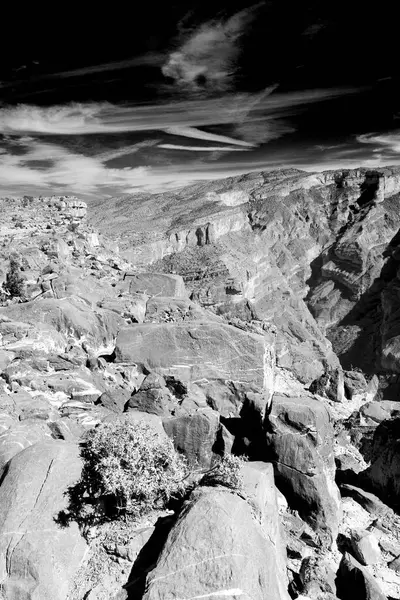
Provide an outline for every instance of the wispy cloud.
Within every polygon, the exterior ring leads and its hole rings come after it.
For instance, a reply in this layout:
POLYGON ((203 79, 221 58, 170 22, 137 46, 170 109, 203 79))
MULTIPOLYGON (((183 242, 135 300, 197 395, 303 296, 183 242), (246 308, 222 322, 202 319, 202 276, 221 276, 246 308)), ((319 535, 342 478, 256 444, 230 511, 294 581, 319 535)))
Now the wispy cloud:
POLYGON ((371 144, 375 146, 375 151, 378 152, 384 151, 388 151, 394 154, 400 154, 400 130, 396 130, 389 133, 371 133, 359 135, 357 139, 360 143, 367 144, 371 144))
MULTIPOLYGON (((234 94, 219 98, 211 98, 191 100, 152 105, 126 106, 115 105, 108 103, 76 103, 47 107, 21 104, 16 106, 0 107, 0 133, 11 134, 79 135, 99 133, 115 133, 139 131, 164 130, 175 128, 196 128, 214 125, 229 125, 233 127, 246 123, 280 119, 302 110, 311 104, 332 99, 359 91, 358 89, 336 88, 332 89, 310 90, 282 94, 274 93, 262 98, 249 94, 234 94)), ((206 132, 198 132, 197 139, 205 139, 206 132)))
POLYGON ((229 146, 224 147, 220 147, 196 146, 191 146, 170 144, 166 143, 167 144, 160 144, 156 147, 161 148, 175 150, 189 151, 212 152, 228 152, 241 151, 241 152, 250 150, 249 148, 227 147, 229 146))
MULTIPOLYGON (((195 182, 233 176, 254 171, 273 169, 284 167, 294 167, 310 171, 319 171, 331 169, 354 168, 362 166, 371 168, 400 163, 400 157, 394 160, 368 150, 363 151, 353 146, 325 152, 311 148, 300 152, 294 147, 286 148, 270 157, 260 157, 255 160, 253 153, 245 148, 230 148, 230 152, 245 151, 244 156, 238 160, 222 158, 226 153, 220 148, 212 153, 221 156, 217 162, 201 161, 189 147, 170 144, 169 150, 190 151, 180 156, 171 164, 159 162, 156 156, 151 165, 134 167, 112 168, 106 163, 110 160, 110 153, 103 152, 95 156, 87 156, 77 151, 70 151, 60 145, 36 140, 26 136, 22 140, 10 139, 10 152, 4 153, 0 152, 0 195, 44 194, 71 193, 85 197, 111 196, 141 191, 158 192, 181 187, 195 182), (192 160, 188 158, 190 152, 196 157, 192 160)), ((121 148, 120 157, 124 150, 134 153, 136 145, 121 148)), ((159 146, 154 146, 155 153, 159 146)))
MULTIPOLYGON (((208 166, 200 161, 186 161, 171 168, 169 164, 150 166, 111 168, 105 164, 110 158, 109 153, 103 153, 96 156, 85 156, 77 152, 72 152, 61 146, 51 143, 35 141, 31 138, 24 138, 24 142, 16 141, 10 143, 17 148, 18 153, 0 153, 0 195, 21 195, 25 193, 41 194, 73 193, 83 197, 115 195, 140 191, 149 191, 153 192, 180 187, 197 181, 225 177, 238 172, 243 173, 250 168, 246 165, 241 167, 240 163, 213 165, 208 166)), ((133 147, 129 147, 130 153, 133 147)))
MULTIPOLYGON (((166 58, 160 53, 147 53, 147 54, 126 59, 119 61, 112 61, 95 65, 88 65, 78 69, 69 70, 44 73, 30 76, 29 81, 30 84, 61 79, 66 79, 78 77, 85 77, 99 73, 111 72, 145 66, 161 67, 166 58)), ((19 84, 26 85, 26 79, 14 79, 11 81, 0 82, 0 88, 10 88, 8 87, 18 88, 19 84)), ((39 93, 43 92, 42 88, 39 93)))
POLYGON ((254 147, 255 144, 225 136, 202 131, 193 127, 183 126, 181 127, 170 127, 165 129, 164 131, 169 134, 183 137, 192 138, 200 140, 226 143, 246 147, 254 147))
POLYGON ((96 158, 103 162, 107 162, 128 155, 134 154, 140 151, 141 149, 155 146, 160 143, 160 140, 144 140, 132 145, 123 147, 116 150, 112 150, 102 153, 98 154, 96 158))
POLYGON ((163 75, 172 78, 180 90, 198 93, 205 93, 226 92, 232 89, 238 58, 241 52, 240 39, 246 28, 253 18, 257 6, 243 10, 226 19, 214 19, 188 32, 184 32, 175 49, 171 52, 162 68, 163 75))

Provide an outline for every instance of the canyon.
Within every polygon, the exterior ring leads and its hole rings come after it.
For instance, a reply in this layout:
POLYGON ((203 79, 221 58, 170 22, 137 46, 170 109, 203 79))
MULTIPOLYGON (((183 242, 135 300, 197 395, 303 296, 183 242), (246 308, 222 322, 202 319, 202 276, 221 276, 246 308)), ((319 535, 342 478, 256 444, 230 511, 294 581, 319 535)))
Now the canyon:
POLYGON ((399 436, 400 336, 400 169, 389 167, 311 173, 293 169, 260 172, 198 184, 160 194, 139 194, 83 202, 74 196, 6 198, 0 200, 0 276, 2 287, 0 317, 0 597, 9 600, 105 600, 202 598, 330 600, 400 598, 399 436), (222 487, 195 487, 181 506, 158 511, 133 525, 83 535, 77 522, 62 528, 55 518, 66 506, 66 491, 78 480, 82 466, 81 448, 88 430, 113 420, 145 421, 169 439, 195 469, 210 470, 224 454, 243 456, 243 494, 222 487), (12 292, 15 280, 20 293, 12 292))

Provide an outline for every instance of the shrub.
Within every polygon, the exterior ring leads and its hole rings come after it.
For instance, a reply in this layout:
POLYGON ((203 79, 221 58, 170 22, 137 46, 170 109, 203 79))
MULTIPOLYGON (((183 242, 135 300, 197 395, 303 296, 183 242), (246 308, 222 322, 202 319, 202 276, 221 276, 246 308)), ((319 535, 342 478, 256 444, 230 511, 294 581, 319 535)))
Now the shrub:
POLYGON ((184 490, 184 481, 186 474, 186 462, 175 450, 172 442, 169 438, 163 437, 147 423, 118 420, 111 423, 104 423, 88 432, 86 442, 81 453, 84 463, 81 479, 78 484, 69 490, 70 502, 68 520, 74 519, 84 525, 105 520, 109 517, 125 515, 140 517, 155 508, 164 506, 174 494, 178 494, 184 490), (102 515, 99 509, 99 500, 106 500, 107 509, 102 515), (93 508, 88 511, 87 504, 92 504, 93 508))
POLYGON ((221 485, 236 490, 241 490, 243 485, 241 470, 244 460, 240 457, 232 455, 224 455, 221 459, 209 472, 204 475, 200 481, 200 485, 214 486, 221 485))
POLYGON ((24 279, 21 275, 21 267, 19 261, 15 257, 11 257, 10 262, 9 269, 6 275, 6 280, 3 284, 3 287, 7 295, 11 296, 12 298, 17 297, 24 298, 25 294, 25 283, 24 279))

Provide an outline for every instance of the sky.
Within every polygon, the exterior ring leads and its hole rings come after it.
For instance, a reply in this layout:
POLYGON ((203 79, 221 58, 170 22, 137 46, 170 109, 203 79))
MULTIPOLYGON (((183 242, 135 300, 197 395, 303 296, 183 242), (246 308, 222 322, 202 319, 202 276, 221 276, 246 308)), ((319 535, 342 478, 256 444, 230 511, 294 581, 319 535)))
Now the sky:
POLYGON ((371 11, 359 0, 271 0, 252 4, 238 1, 205 0, 165 3, 161 8, 150 2, 137 7, 115 3, 105 9, 51 14, 35 6, 25 11, 22 23, 17 6, 7 19, 11 29, 2 36, 0 70, 0 195, 72 194, 87 199, 170 189, 198 181, 225 177, 253 171, 293 167, 311 171, 343 168, 374 167, 400 164, 400 107, 397 26, 389 1, 383 0, 371 11))

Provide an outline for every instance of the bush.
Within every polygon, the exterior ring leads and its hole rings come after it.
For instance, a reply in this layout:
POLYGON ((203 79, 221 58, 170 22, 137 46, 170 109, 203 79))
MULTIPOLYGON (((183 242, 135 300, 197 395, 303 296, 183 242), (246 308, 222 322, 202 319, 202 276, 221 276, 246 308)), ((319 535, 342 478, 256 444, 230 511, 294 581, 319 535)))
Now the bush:
POLYGON ((214 486, 221 485, 234 490, 241 490, 243 486, 243 482, 241 472, 241 468, 244 462, 243 458, 232 455, 224 455, 221 459, 209 472, 204 475, 200 481, 200 485, 214 486))
POLYGON ((25 294, 25 283, 24 279, 21 275, 21 266, 18 260, 14 256, 10 260, 9 270, 6 275, 6 282, 3 283, 3 288, 8 296, 12 297, 10 298, 19 297, 24 298, 25 294))
POLYGON ((114 516, 129 515, 135 517, 140 517, 155 508, 164 507, 173 495, 183 492, 186 473, 186 462, 175 450, 171 439, 163 437, 145 422, 132 422, 119 420, 111 423, 104 423, 88 432, 86 442, 81 453, 84 463, 81 479, 78 484, 69 490, 70 501, 69 514, 59 515, 59 520, 67 521, 74 519, 83 525, 101 522, 114 516), (100 501, 105 500, 105 512, 99 511, 100 501), (93 506, 88 512, 88 504, 93 506))

